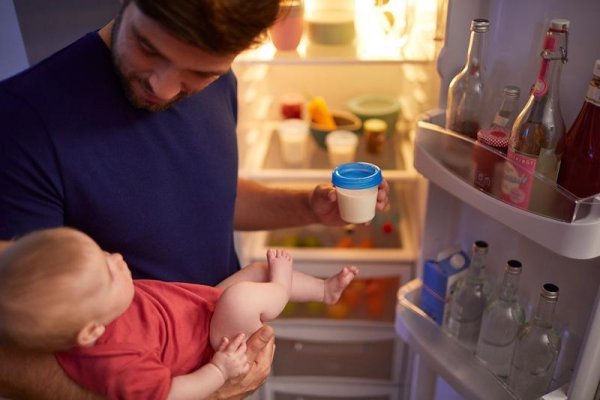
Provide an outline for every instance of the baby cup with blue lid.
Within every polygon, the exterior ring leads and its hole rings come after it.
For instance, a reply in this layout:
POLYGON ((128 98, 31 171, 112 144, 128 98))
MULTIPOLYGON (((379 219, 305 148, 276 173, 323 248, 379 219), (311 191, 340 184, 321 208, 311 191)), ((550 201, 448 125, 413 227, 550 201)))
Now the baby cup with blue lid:
POLYGON ((336 189, 339 211, 343 220, 349 223, 363 223, 371 221, 375 215, 375 209, 377 200, 378 186, 383 180, 381 169, 377 166, 373 164, 362 162, 344 163, 335 168, 332 173, 332 182, 336 189))

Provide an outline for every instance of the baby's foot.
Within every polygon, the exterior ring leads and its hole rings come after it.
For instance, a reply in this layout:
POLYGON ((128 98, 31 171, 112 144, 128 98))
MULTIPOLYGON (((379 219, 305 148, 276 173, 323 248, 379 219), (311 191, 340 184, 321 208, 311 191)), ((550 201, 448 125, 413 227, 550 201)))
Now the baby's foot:
POLYGON ((283 285, 289 292, 291 288, 293 268, 293 260, 290 254, 284 250, 278 249, 274 250, 272 249, 268 249, 267 254, 267 259, 269 267, 270 281, 283 285))
POLYGON ((323 302, 326 304, 335 304, 339 299, 344 289, 345 289, 358 273, 358 268, 353 266, 348 267, 344 267, 341 271, 325 280, 324 291, 324 297, 323 302))

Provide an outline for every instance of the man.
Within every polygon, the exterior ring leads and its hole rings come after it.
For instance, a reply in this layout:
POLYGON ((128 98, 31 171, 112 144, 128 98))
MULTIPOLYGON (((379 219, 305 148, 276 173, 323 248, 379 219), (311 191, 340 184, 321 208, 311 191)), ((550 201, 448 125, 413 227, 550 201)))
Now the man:
MULTIPOLYGON (((279 10, 278 0, 126 0, 116 19, 96 33, 91 33, 32 68, 0 84, 0 240, 6 241, 37 229, 66 225, 86 232, 106 250, 121 252, 129 261, 134 277, 215 285, 239 268, 233 242, 233 230, 260 230, 317 223, 341 225, 334 190, 325 184, 310 192, 271 189, 237 178, 237 153, 235 131, 237 114, 236 81, 229 67, 238 53, 254 44, 275 19, 279 10)), ((27 354, 0 346, 0 396, 16 398, 54 398, 64 400, 94 397, 69 381, 50 355, 27 354)), ((228 384, 217 394, 217 398, 239 398, 256 390, 268 376, 274 350, 272 328, 264 327, 248 340, 248 358, 253 361, 247 376, 228 384)), ((378 209, 387 203, 388 185, 384 182, 380 187, 378 209)))

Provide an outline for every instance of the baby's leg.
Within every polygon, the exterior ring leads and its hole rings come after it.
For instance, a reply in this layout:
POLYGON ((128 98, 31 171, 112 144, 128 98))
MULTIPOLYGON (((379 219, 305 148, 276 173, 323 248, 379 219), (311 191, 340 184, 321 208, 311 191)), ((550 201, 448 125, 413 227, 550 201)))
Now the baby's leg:
POLYGON ((352 266, 345 267, 338 273, 324 280, 296 271, 293 272, 293 279, 290 300, 297 302, 309 302, 314 301, 323 302, 327 304, 333 304, 338 301, 343 291, 354 278, 358 272, 357 267, 352 266))
POLYGON ((210 338, 211 344, 216 350, 224 337, 232 338, 240 333, 245 333, 248 338, 266 322, 276 318, 281 312, 289 300, 291 288, 292 270, 292 258, 287 252, 279 250, 269 250, 267 254, 269 265, 269 274, 271 281, 267 282, 239 282, 226 287, 216 305, 210 327, 210 338))
POLYGON ((293 263, 291 255, 284 250, 278 249, 274 250, 270 249, 267 252, 267 259, 269 267, 269 281, 282 285, 288 293, 288 298, 292 288, 293 263))
POLYGON ((343 291, 350 283, 358 273, 358 269, 353 266, 348 267, 344 267, 341 271, 325 280, 324 291, 324 295, 323 302, 327 304, 335 304, 339 299, 343 291))

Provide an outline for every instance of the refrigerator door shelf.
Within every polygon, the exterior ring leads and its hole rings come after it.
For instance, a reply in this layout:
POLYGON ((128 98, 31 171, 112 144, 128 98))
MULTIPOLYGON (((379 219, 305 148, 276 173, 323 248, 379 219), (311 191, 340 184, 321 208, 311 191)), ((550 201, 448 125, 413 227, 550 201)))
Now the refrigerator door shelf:
MULTIPOLYGON (((429 180, 454 196, 552 251, 560 255, 574 259, 590 259, 600 256, 600 202, 596 199, 588 199, 578 200, 548 181, 536 177, 534 184, 543 191, 546 199, 551 198, 551 202, 535 202, 533 196, 530 203, 537 204, 532 211, 521 209, 500 199, 498 184, 488 193, 478 189, 474 182, 474 162, 471 156, 476 143, 441 127, 444 123, 444 110, 437 110, 430 113, 418 122, 415 142, 414 161, 415 168, 429 180)), ((504 164, 502 156, 489 152, 490 156, 500 158, 499 163, 504 164)))
MULTIPOLYGON (((244 144, 245 148, 245 155, 240 168, 240 175, 245 178, 278 182, 303 182, 307 180, 320 181, 331 181, 331 172, 335 166, 329 164, 327 151, 317 145, 313 138, 309 136, 308 154, 304 161, 298 164, 290 165, 284 161, 280 151, 280 144, 277 132, 278 121, 264 121, 257 127, 252 127, 252 132, 241 135, 253 138, 244 144)), ((363 135, 359 135, 359 143, 354 160, 373 163, 380 167, 386 180, 395 181, 414 182, 418 176, 413 167, 412 143, 397 134, 386 137, 387 142, 383 153, 375 155, 367 153, 363 135)))
MULTIPOLYGON (((504 400, 517 398, 507 387, 504 383, 498 379, 469 351, 443 332, 438 325, 417 306, 419 300, 422 284, 421 279, 416 279, 402 286, 398 292, 398 298, 395 329, 398 334, 420 358, 419 378, 423 379, 424 372, 430 372, 433 383, 435 377, 433 371, 447 382, 464 397, 470 399, 504 400)), ((413 381, 413 390, 422 391, 421 396, 415 398, 433 398, 434 387, 421 384, 416 386, 413 381)))

